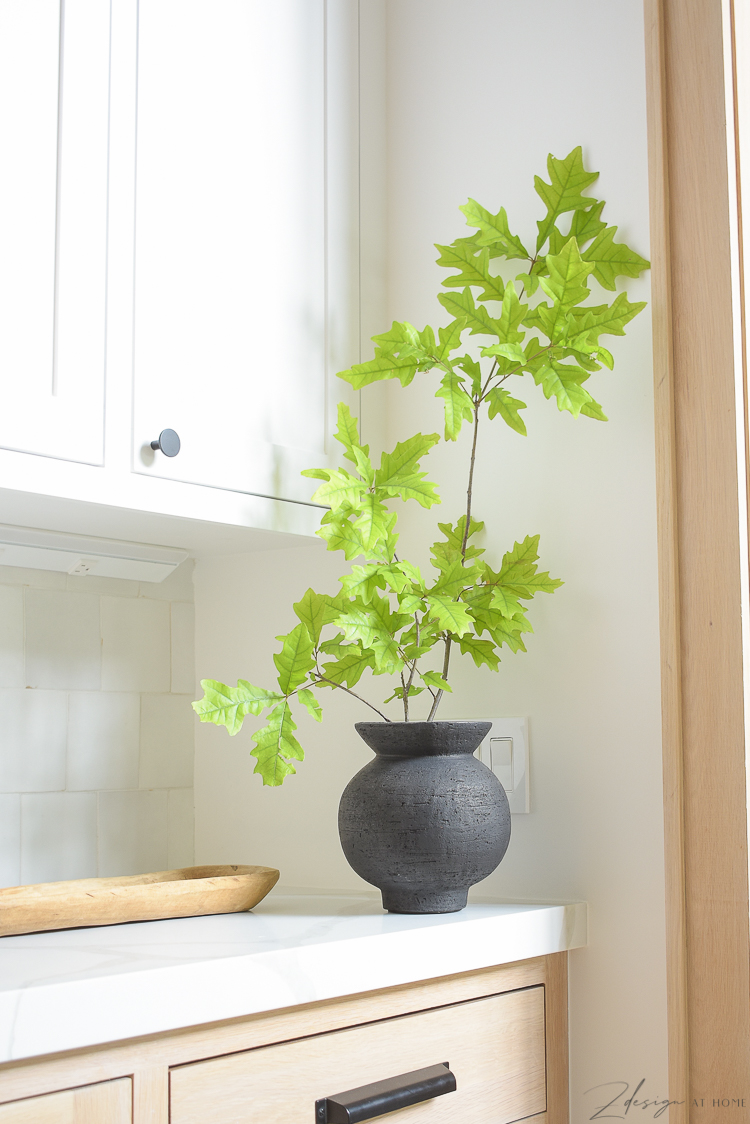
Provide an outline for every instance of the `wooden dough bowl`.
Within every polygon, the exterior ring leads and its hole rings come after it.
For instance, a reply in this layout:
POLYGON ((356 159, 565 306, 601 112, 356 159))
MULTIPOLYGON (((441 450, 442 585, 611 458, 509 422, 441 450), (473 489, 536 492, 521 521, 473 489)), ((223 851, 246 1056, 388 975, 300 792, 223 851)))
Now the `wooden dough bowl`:
POLYGON ((0 889, 0 936, 5 936, 58 929, 116 924, 128 922, 246 911, 263 899, 279 879, 279 870, 260 866, 225 865, 221 866, 200 866, 133 876, 74 880, 0 889))

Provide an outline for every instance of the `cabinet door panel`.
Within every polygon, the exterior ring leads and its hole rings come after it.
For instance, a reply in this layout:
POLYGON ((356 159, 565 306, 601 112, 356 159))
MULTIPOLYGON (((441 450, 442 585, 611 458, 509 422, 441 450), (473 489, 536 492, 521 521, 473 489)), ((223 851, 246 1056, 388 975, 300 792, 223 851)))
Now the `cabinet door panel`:
POLYGON ((463 1120, 481 1124, 505 1124, 546 1110, 544 988, 540 986, 263 1048, 173 1069, 170 1076, 171 1124, 302 1124, 315 1118, 315 1100, 447 1061, 458 1082, 456 1091, 398 1111, 393 1117, 404 1124, 463 1120))
POLYGON ((0 418, 0 447, 95 464, 103 461, 103 435, 109 50, 109 5, 97 0, 0 0, 0 146, 5 170, 0 182, 0 389, 4 403, 0 418))
POLYGON ((132 1083, 130 1077, 117 1080, 22 1100, 0 1106, 0 1124, 129 1124, 132 1120, 132 1083))
POLYGON ((327 423, 326 321, 327 317, 326 237, 325 0, 141 0, 138 37, 138 104, 134 361, 135 383, 135 470, 218 487, 292 499, 309 499, 311 482, 298 479, 300 469, 325 462, 327 423), (164 427, 177 430, 183 445, 177 458, 152 457, 147 445, 164 427))

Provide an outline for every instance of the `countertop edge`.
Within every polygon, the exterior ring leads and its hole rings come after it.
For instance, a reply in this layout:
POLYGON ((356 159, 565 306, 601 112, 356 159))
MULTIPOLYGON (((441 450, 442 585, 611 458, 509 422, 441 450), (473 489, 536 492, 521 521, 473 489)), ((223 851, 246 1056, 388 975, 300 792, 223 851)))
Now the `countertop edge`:
POLYGON ((372 934, 340 940, 188 963, 20 988, 0 993, 0 1064, 202 1025, 487 968, 581 947, 587 940, 587 906, 583 903, 542 906, 526 912, 470 919, 448 927, 372 934))

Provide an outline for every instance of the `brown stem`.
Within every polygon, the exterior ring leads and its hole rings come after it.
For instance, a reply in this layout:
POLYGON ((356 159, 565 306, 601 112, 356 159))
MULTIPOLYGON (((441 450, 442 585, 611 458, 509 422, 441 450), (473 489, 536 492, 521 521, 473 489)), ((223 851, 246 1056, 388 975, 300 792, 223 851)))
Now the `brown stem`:
MULTIPOLYGON (((447 681, 447 676, 449 667, 451 646, 452 642, 450 636, 446 636, 445 641, 445 649, 443 669, 441 677, 447 681)), ((429 713, 427 721, 432 721, 437 710, 444 690, 440 688, 436 695, 431 709, 429 713)))
POLYGON ((409 716, 408 689, 404 677, 403 670, 400 674, 400 676, 402 687, 402 699, 404 711, 404 721, 409 722, 409 716))
POLYGON ((380 715, 386 722, 390 722, 389 718, 377 709, 374 705, 341 684, 337 683, 318 673, 318 682, 327 683, 333 687, 340 689, 351 695, 380 715))
POLYGON ((479 419, 479 404, 476 402, 474 412, 474 429, 467 494, 467 499, 466 520, 461 552, 463 561, 465 559, 471 516, 473 481, 476 453, 479 419))

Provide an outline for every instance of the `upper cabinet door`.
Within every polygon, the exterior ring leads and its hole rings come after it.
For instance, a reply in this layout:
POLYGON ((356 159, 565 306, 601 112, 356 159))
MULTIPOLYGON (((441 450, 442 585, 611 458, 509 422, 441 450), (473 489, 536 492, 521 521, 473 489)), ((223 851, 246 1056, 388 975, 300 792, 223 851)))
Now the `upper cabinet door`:
POLYGON ((134 469, 139 472, 284 499, 307 501, 315 485, 299 476, 300 469, 329 463, 331 422, 330 383, 334 371, 356 360, 356 92, 355 80, 356 4, 334 0, 140 0, 138 34, 137 159, 135 214, 134 361, 134 469), (177 431, 182 449, 172 460, 148 447, 165 427, 177 431))
POLYGON ((3 164, 0 197, 0 447, 93 464, 102 464, 105 342, 109 48, 109 3, 97 0, 0 0, 0 155, 3 164))

